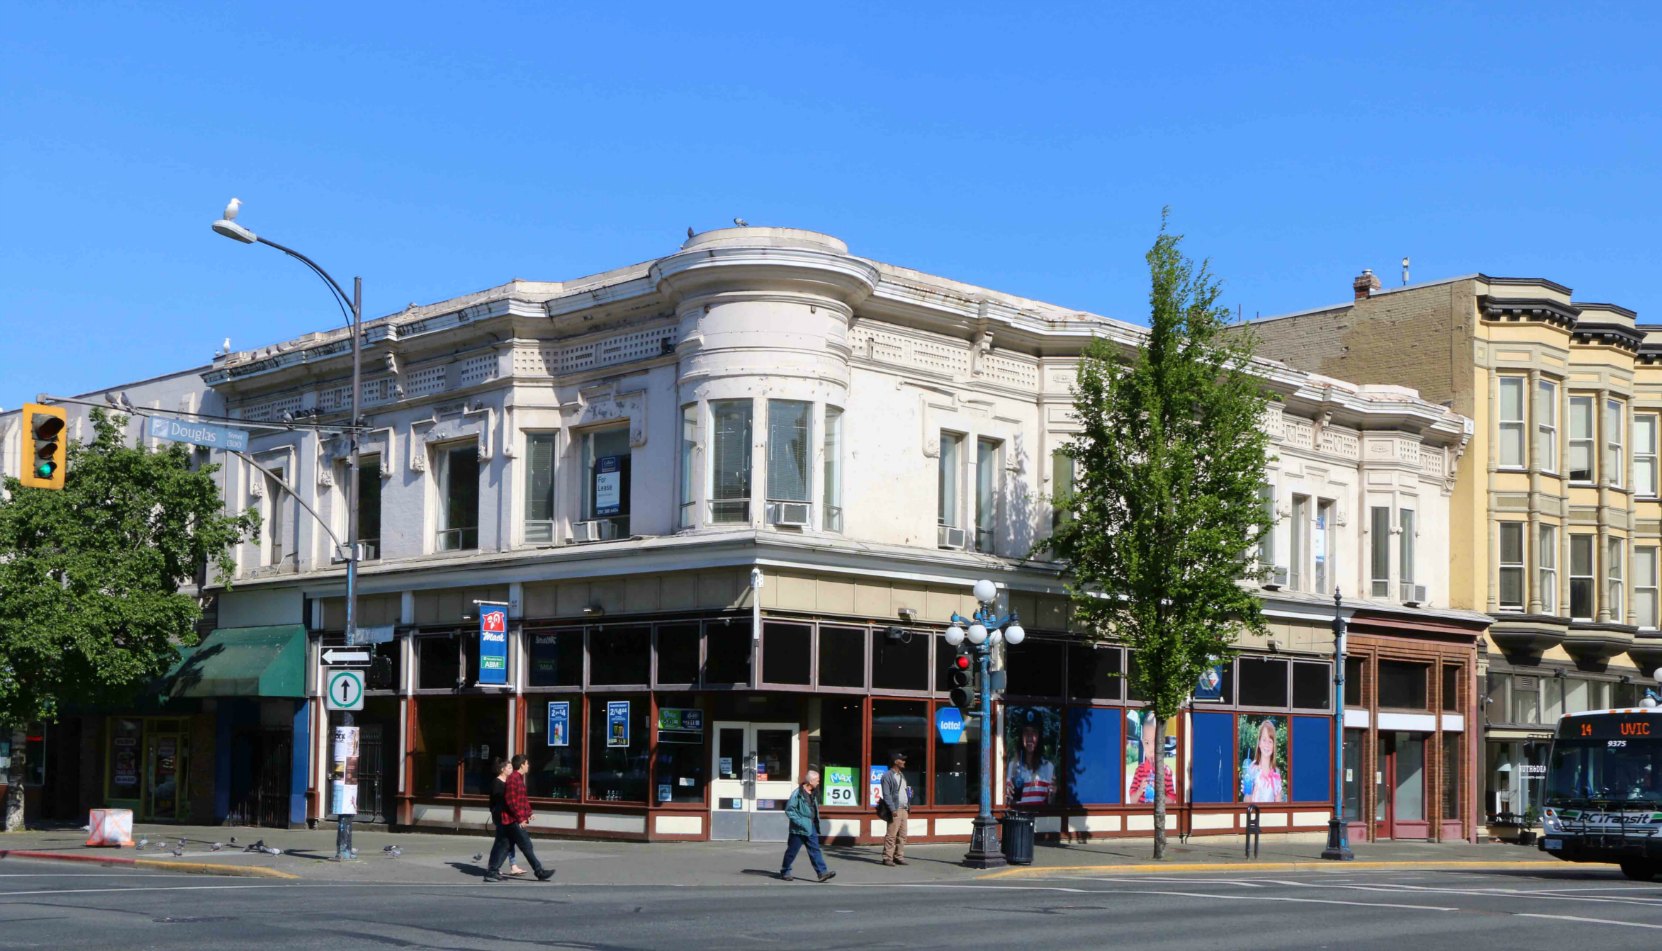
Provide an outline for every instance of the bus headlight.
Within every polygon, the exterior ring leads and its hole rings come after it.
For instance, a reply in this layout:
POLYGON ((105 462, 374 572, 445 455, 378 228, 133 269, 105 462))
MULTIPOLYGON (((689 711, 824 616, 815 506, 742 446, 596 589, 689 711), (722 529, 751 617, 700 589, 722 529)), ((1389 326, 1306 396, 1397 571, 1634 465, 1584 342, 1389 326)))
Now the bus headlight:
POLYGON ((1561 826, 1555 809, 1548 808, 1543 811, 1543 830, 1549 832, 1556 832, 1561 830, 1561 826))

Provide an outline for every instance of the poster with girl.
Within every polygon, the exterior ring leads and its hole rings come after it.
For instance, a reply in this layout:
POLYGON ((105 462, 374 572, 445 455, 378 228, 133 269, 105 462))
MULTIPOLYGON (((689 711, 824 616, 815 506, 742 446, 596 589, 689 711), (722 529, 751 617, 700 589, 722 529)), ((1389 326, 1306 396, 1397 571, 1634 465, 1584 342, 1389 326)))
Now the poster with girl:
MULTIPOLYGON (((1157 719, 1152 711, 1127 711, 1125 758, 1126 793, 1124 801, 1128 804, 1153 804, 1156 799, 1155 770, 1156 755, 1155 751, 1157 719)), ((1177 802, 1175 775, 1177 764, 1176 758, 1177 740, 1174 720, 1168 723, 1163 753, 1166 799, 1168 804, 1177 802)))
POLYGON ((1005 803, 1016 808, 1031 809, 1053 804, 1057 799, 1061 738, 1061 712, 1058 707, 1024 706, 1005 707, 1005 803))
POLYGON ((1241 760, 1240 781, 1240 798, 1243 803, 1279 803, 1288 801, 1287 784, 1287 718, 1242 716, 1239 721, 1238 746, 1241 760))

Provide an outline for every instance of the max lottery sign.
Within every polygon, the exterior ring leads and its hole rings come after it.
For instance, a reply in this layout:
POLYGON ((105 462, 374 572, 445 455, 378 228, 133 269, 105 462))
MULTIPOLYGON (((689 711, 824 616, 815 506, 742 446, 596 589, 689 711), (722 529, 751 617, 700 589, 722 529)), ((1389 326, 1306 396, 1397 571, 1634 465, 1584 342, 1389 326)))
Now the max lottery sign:
POLYGON ((481 606, 480 618, 478 684, 507 684, 507 610, 505 606, 488 606, 481 606))

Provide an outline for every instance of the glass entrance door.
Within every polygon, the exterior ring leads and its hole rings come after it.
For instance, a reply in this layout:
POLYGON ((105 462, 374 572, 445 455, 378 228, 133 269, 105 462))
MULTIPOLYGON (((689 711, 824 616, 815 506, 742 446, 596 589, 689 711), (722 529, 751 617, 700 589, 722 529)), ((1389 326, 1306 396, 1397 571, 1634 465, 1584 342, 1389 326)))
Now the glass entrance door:
POLYGON ((1376 834, 1379 838, 1400 839, 1430 839, 1430 824, 1426 817, 1425 733, 1399 731, 1379 734, 1379 747, 1376 766, 1376 834))
POLYGON ((177 818, 181 811, 181 789, 183 774, 183 743, 181 735, 170 733, 158 733, 147 737, 145 804, 141 812, 142 818, 171 820, 177 818))
POLYGON ((714 725, 711 839, 783 842, 788 836, 788 821, 784 813, 785 805, 800 779, 798 723, 760 723, 718 720, 714 725))

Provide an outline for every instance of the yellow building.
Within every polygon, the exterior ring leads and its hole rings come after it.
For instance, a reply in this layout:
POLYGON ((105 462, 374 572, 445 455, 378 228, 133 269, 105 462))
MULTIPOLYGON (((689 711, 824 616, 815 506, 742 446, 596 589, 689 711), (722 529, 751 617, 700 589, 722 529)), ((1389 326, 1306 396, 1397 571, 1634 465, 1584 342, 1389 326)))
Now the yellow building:
MULTIPOLYGON (((1485 811, 1493 818, 1529 817, 1540 796, 1552 726, 1561 713, 1638 703, 1662 662, 1662 632, 1658 631, 1659 548, 1662 544, 1662 504, 1658 500, 1658 421, 1662 411, 1662 328, 1639 327, 1634 312, 1612 304, 1574 301, 1570 289, 1545 279, 1472 275, 1386 290, 1368 270, 1353 281, 1353 301, 1256 321, 1262 355, 1347 381, 1406 385, 1476 421, 1451 501, 1449 584, 1451 607, 1482 611, 1493 618, 1482 656, 1485 811)), ((1370 548, 1388 541, 1366 539, 1362 561, 1370 548)))

